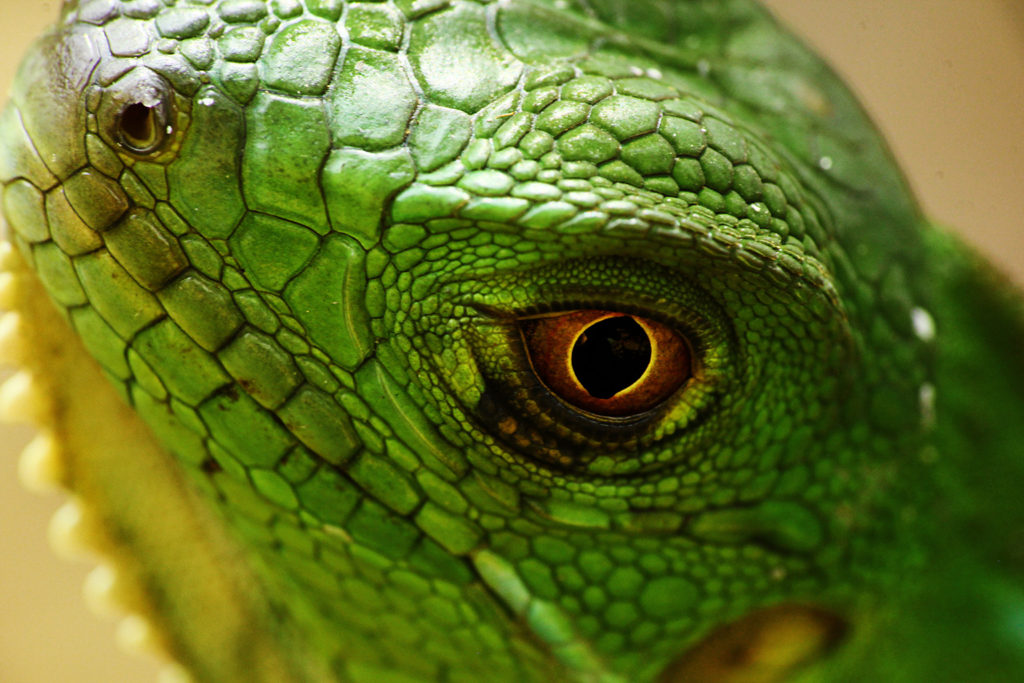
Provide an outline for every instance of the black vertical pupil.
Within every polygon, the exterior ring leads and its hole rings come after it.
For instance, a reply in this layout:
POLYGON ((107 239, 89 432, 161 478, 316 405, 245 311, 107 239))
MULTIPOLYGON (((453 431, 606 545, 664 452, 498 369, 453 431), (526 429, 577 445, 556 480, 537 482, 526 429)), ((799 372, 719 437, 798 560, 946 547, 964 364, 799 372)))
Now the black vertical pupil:
POLYGON ((636 382, 647 369, 651 358, 651 345, 647 333, 632 317, 620 316, 599 321, 587 328, 574 344, 572 352, 572 367, 578 380, 585 390, 596 398, 608 399, 636 382))

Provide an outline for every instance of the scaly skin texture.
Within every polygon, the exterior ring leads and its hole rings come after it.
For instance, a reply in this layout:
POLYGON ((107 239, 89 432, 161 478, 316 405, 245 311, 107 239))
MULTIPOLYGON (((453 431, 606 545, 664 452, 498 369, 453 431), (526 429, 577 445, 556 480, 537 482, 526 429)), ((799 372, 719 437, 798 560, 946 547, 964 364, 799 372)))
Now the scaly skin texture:
POLYGON ((167 9, 140 0, 68 6, 63 30, 45 38, 27 60, 2 126, 4 203, 13 241, 120 393, 151 429, 245 560, 228 577, 256 590, 239 610, 268 645, 226 652, 203 647, 172 614, 163 620, 173 654, 202 680, 374 679, 387 669, 416 679, 775 680, 790 673, 805 680, 925 680, 953 674, 997 680, 1024 665, 1019 634, 1021 561, 1011 544, 1022 523, 1016 500, 1021 326, 1017 302, 945 236, 928 231, 885 150, 850 97, 821 64, 749 3, 589 3, 558 8, 546 2, 186 3, 167 9), (680 391, 644 416, 623 424, 580 414, 537 382, 519 330, 523 315, 594 308, 645 316, 680 330, 693 350, 695 374, 680 391), (146 131, 123 122, 132 104, 165 116, 152 148, 130 142, 146 131), (1000 361, 968 368, 982 354, 1000 361))

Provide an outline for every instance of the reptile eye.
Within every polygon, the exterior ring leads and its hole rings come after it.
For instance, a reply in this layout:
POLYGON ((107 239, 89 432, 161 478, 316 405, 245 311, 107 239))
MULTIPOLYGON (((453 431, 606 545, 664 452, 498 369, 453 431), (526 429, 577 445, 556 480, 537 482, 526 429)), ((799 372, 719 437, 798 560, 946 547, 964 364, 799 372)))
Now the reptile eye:
POLYGON ((691 375, 691 357, 688 345, 679 333, 659 322, 638 316, 612 311, 584 310, 520 319, 520 326, 534 372, 553 393, 575 408, 602 416, 623 417, 640 414, 657 406, 680 387, 691 375))

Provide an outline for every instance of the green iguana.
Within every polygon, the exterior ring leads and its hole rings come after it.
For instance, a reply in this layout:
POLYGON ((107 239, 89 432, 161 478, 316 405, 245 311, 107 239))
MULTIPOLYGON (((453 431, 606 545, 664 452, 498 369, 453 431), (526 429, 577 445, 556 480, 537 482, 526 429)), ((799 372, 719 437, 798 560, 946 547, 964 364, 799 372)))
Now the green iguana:
POLYGON ((4 388, 6 410, 31 415, 44 431, 27 453, 33 471, 72 490, 81 513, 70 530, 112 557, 121 579, 110 590, 147 621, 169 655, 197 681, 1008 681, 1024 673, 1024 510, 1022 309, 1019 297, 966 248, 923 218, 882 142, 853 98, 824 65, 752 2, 585 0, 88 0, 65 2, 59 23, 26 57, 0 124, 0 180, 10 245, 2 253, 0 351, 25 369, 4 388))

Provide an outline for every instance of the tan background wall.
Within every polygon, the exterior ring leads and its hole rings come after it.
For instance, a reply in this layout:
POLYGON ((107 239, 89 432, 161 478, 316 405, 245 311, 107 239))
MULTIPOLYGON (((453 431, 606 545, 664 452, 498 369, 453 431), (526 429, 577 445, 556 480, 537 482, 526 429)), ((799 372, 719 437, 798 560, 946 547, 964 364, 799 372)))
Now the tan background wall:
MULTIPOLYGON (((862 97, 888 137, 930 215, 953 226, 1024 284, 1024 68, 1024 2, 1012 0, 774 0, 768 4, 827 56, 862 97)), ((55 559, 44 543, 47 521, 60 500, 58 496, 36 497, 15 485, 16 453, 28 439, 27 430, 0 426, 0 680, 9 683, 71 683, 153 681, 154 664, 121 654, 113 644, 114 625, 87 612, 79 595, 86 568, 55 559)), ((29 41, 57 12, 58 1, 0 0, 0 100, 4 99, 17 59, 29 41)))

